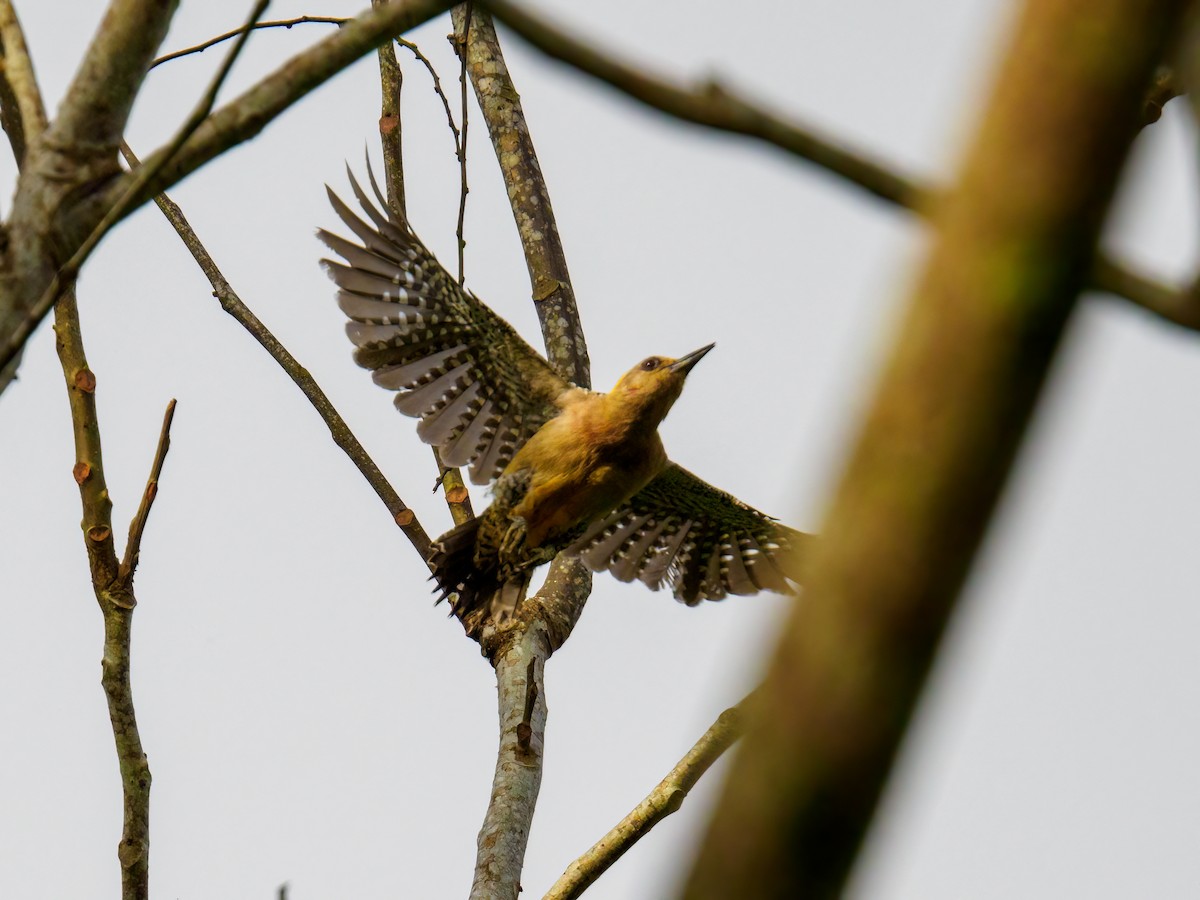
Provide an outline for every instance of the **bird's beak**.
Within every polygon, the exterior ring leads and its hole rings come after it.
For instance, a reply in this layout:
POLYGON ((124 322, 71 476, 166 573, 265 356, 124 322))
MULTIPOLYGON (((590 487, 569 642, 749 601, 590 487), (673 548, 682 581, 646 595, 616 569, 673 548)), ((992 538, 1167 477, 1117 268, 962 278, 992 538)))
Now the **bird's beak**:
POLYGON ((711 350, 715 347, 715 343, 711 343, 676 360, 667 367, 670 371, 681 373, 685 375, 711 350))

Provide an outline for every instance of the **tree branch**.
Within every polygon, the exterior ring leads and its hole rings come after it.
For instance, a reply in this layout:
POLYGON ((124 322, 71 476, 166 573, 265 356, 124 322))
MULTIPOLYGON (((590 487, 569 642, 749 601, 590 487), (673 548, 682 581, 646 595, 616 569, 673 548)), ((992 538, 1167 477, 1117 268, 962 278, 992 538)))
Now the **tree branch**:
POLYGON ((23 166, 26 144, 40 140, 47 126, 47 118, 40 90, 37 83, 24 35, 11 0, 0 0, 0 40, 3 46, 3 79, 9 87, 18 114, 15 121, 19 128, 14 131, 8 129, 18 167, 23 166))
POLYGON ((54 273, 39 299, 16 329, 0 356, 0 370, 8 365, 51 308, 64 286, 73 283, 81 266, 109 230, 131 210, 134 199, 144 185, 154 178, 210 112, 218 92, 249 36, 250 27, 271 0, 256 0, 249 22, 231 49, 196 106, 163 152, 158 155, 152 165, 139 168, 127 188, 96 224, 67 261, 54 273))
POLYGON ((1086 284, 1106 210, 1142 114, 1145 90, 1183 16, 1185 0, 1028 0, 957 186, 933 212, 934 244, 840 485, 812 560, 803 604, 796 604, 768 672, 746 739, 735 759, 683 895, 688 900, 742 896, 777 898, 840 896, 948 620, 1011 467, 1077 296, 1086 284))
MULTIPOLYGON (((500 627, 490 622, 463 622, 469 634, 477 639, 497 670, 500 737, 495 774, 488 810, 478 838, 478 851, 471 898, 517 898, 529 832, 541 780, 546 710, 544 671, 545 661, 569 637, 591 590, 591 574, 576 560, 555 559, 541 593, 522 604, 514 620, 500 627)), ((469 15, 461 5, 452 12, 456 33, 465 35, 459 44, 499 162, 521 238, 551 364, 583 387, 591 384, 586 346, 547 190, 520 104, 489 17, 477 10, 470 14, 469 32, 464 28, 469 15)))
POLYGON ((168 404, 165 414, 155 455, 139 507, 130 525, 125 553, 119 568, 119 578, 130 585, 139 560, 142 539, 152 505, 157 495, 158 485, 163 465, 170 446, 170 431, 177 402, 173 398, 168 404))
POLYGON ((68 154, 94 152, 110 157, 114 172, 116 168, 115 151, 125 129, 129 114, 154 54, 165 35, 178 6, 178 0, 112 0, 102 21, 65 96, 48 136, 61 151, 68 154))
MULTIPOLYGON (((830 172, 879 199, 927 217, 934 208, 940 191, 902 174, 866 154, 852 150, 803 123, 776 114, 711 79, 689 88, 647 74, 643 69, 616 60, 507 0, 482 0, 501 21, 538 50, 606 84, 644 104, 686 122, 759 140, 830 172)), ((1174 324, 1192 330, 1200 330, 1200 293, 1194 288, 1175 288, 1146 278, 1125 265, 1102 254, 1096 258, 1090 286, 1121 297, 1174 324)), ((1153 110, 1170 98, 1173 85, 1168 81, 1152 85, 1147 95, 1143 123, 1154 121, 1153 110)))
MULTIPOLYGON (((517 93, 504 61, 490 15, 476 9, 473 18, 471 34, 465 48, 467 67, 502 171, 533 284, 533 296, 547 348, 547 358, 556 371, 577 385, 590 387, 589 359, 563 250, 549 196, 517 93)), ((457 33, 465 16, 461 5, 452 13, 457 33)))
MULTIPOLYGON (((208 279, 222 308, 249 332, 278 364, 300 389, 326 424, 335 443, 355 465, 382 501, 395 522, 402 530, 423 561, 427 559, 430 545, 429 537, 415 516, 398 495, 308 371, 290 353, 244 303, 226 279, 193 230, 180 209, 166 194, 160 194, 155 201, 208 279)), ((139 166, 139 160, 126 145, 122 149, 131 167, 139 166)))
MULTIPOLYGON (((50 155, 43 166, 30 168, 38 175, 20 180, 10 224, 6 276, 0 280, 0 354, 11 359, 24 343, 15 336, 64 260, 72 255, 107 212, 123 199, 136 175, 122 172, 109 148, 68 140, 75 132, 61 118, 51 125, 44 143, 50 155)), ((150 155, 145 166, 154 172, 162 159, 167 160, 153 177, 135 191, 123 211, 125 215, 231 147, 253 137, 275 117, 328 78, 396 34, 421 23, 449 6, 446 0, 397 0, 348 22, 340 31, 300 54, 243 95, 208 116, 175 154, 169 146, 150 155)), ((113 9, 139 6, 134 0, 116 0, 93 45, 109 51, 120 41, 107 33, 113 9)), ((130 23, 148 33, 154 30, 135 18, 117 28, 121 35, 130 23)), ((80 101, 69 95, 62 110, 75 109, 80 101)), ((111 123, 100 129, 101 134, 111 131, 111 123)), ((118 87, 130 81, 117 78, 118 87)), ((174 3, 158 0, 173 9, 174 3)), ((71 123, 80 117, 72 112, 71 123)))
MULTIPOLYGON (((125 567, 118 563, 114 546, 111 515, 112 504, 105 481, 95 398, 96 379, 87 364, 73 288, 64 292, 56 308, 57 347, 68 389, 75 442, 76 461, 72 473, 79 487, 83 511, 82 525, 93 590, 103 615, 105 633, 101 681, 106 697, 116 747, 123 792, 123 831, 117 852, 122 874, 122 900, 145 900, 148 896, 149 810, 151 775, 140 737, 133 703, 130 673, 131 623, 136 601, 132 584, 141 536, 155 489, 148 484, 140 511, 131 526, 131 548, 127 550, 125 567)), ((165 454, 172 402, 160 439, 151 478, 156 485, 165 454)))
MULTIPOLYGON (((309 16, 305 15, 286 20, 277 20, 253 23, 221 34, 196 45, 166 54, 155 59, 148 68, 151 70, 166 63, 194 54, 199 54, 212 47, 243 34, 249 30, 259 30, 281 28, 289 30, 296 25, 313 23, 341 25, 350 20, 346 17, 309 16)), ((373 5, 377 5, 373 0, 373 5)))
POLYGON ((726 709, 673 769, 628 815, 585 853, 571 864, 545 895, 543 900, 571 900, 578 897, 636 843, 660 822, 680 808, 693 787, 717 759, 741 737, 744 729, 747 707, 752 699, 752 694, 736 706, 726 709))
MULTIPOLYGON (((381 111, 379 127, 384 163, 384 179, 388 203, 394 215, 401 219, 407 219, 402 147, 401 96, 403 77, 392 42, 377 47, 381 84, 381 111)), ((453 522, 457 525, 473 517, 469 492, 458 469, 445 466, 436 447, 430 449, 439 473, 434 489, 442 488, 453 522)), ((432 71, 432 67, 419 51, 413 50, 432 71)), ((378 7, 387 0, 372 0, 372 5, 378 7)))

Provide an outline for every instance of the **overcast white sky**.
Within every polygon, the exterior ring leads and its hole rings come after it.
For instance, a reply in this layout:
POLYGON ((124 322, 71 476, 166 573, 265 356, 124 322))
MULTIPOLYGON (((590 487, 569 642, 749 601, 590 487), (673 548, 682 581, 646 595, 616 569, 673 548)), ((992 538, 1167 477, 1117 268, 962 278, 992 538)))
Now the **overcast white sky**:
MULTIPOLYGON (((456 624, 429 603, 422 564, 294 386, 220 308, 177 238, 152 206, 118 227, 85 269, 79 291, 119 535, 136 507, 167 399, 179 398, 172 448, 143 548, 134 636, 134 696, 153 774, 151 877, 156 898, 269 898, 286 881, 295 900, 465 896, 496 749, 494 675, 456 624)), ((1090 299, 1077 316, 1016 478, 952 630, 852 893, 862 899, 1192 897, 1200 880, 1199 568, 1197 561, 1200 341, 1110 299, 1090 299)), ((555 204, 600 389, 648 353, 676 355, 717 340, 662 430, 670 455, 701 476, 799 527, 815 530, 923 240, 919 223, 782 154, 668 122, 508 42, 506 47, 555 204)), ((0 896, 33 900, 116 897, 120 788, 99 675, 101 628, 82 549, 67 403, 49 326, 30 342, 19 382, 0 397, 0 556, 6 639, 0 667, 0 896)), ((744 4, 624 2, 539 4, 581 33, 674 75, 726 75, 732 83, 910 171, 947 181, 1011 11, 988 0, 818 0, 744 4)), ((550 665, 545 776, 523 884, 534 898, 650 789, 716 717, 755 684, 786 601, 767 595, 692 608, 601 576, 578 630, 550 665)), ((236 289, 316 377, 431 533, 448 527, 427 448, 351 359, 313 229, 335 223, 321 183, 344 187, 343 163, 376 146, 377 80, 369 58, 172 192, 236 289)), ((1179 102, 1139 141, 1109 241, 1160 276, 1183 277, 1196 246, 1195 136, 1179 102)), ((490 147, 473 127, 467 284, 539 344, 522 257, 490 147)), ((451 262, 458 187, 449 134, 424 72, 402 54, 410 217, 427 243, 451 262)), ((682 808, 600 880, 588 897, 645 900, 669 896, 714 797, 718 766, 682 808)), ((49 105, 55 107, 104 4, 18 3, 49 105)), ((189 109, 220 56, 212 52, 156 70, 136 108, 129 141, 142 154, 163 142, 189 109)), ((256 35, 231 79, 226 99, 328 31, 312 26, 256 35)), ((248 3, 185 4, 163 48, 176 50, 237 25, 248 3)), ((455 85, 444 18, 412 34, 455 85)), ((354 14, 359 4, 275 2, 269 16, 354 14)))

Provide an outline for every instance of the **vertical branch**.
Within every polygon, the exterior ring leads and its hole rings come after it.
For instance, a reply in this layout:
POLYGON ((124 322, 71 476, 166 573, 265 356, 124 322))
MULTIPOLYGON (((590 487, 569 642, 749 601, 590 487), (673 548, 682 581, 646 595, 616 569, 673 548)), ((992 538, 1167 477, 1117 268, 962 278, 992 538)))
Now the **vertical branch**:
POLYGON ((834 501, 823 539, 817 546, 802 608, 796 605, 773 660, 744 745, 736 757, 684 893, 688 900, 742 896, 776 898, 840 896, 950 614, 1009 472, 1067 321, 1092 265, 1103 217, 1142 112, 1144 91, 1187 5, 1179 0, 1029 0, 956 189, 934 211, 935 243, 834 501))
MULTIPOLYGON (((386 189, 389 205, 402 217, 406 217, 406 201, 404 183, 402 148, 401 95, 403 76, 394 48, 394 43, 390 41, 377 47, 381 84, 381 113, 379 121, 379 128, 384 161, 386 189)), ((372 0, 373 8, 381 5, 387 0, 372 0)))
MULTIPOLYGON (((401 93, 403 81, 402 71, 396 56, 393 41, 378 47, 381 87, 381 113, 379 124, 381 143, 383 151, 385 184, 388 200, 393 212, 403 219, 407 219, 402 147, 401 93)), ((458 469, 445 466, 436 447, 431 450, 439 472, 435 487, 442 487, 453 522, 457 525, 473 517, 469 493, 458 469)), ((381 6, 387 0, 372 0, 372 6, 381 6)), ((456 148, 461 157, 461 149, 455 132, 456 148)), ((461 279, 461 253, 460 249, 460 283, 461 279)))
MULTIPOLYGON (((478 851, 471 898, 517 898, 526 847, 541 780, 546 712, 545 661, 569 637, 591 590, 591 574, 578 561, 555 559, 541 593, 522 604, 514 621, 502 627, 486 624, 478 638, 497 670, 500 741, 489 807, 478 838, 478 851)), ((517 94, 509 74, 489 15, 477 9, 470 13, 461 5, 452 10, 455 32, 466 37, 459 47, 501 168, 524 250, 549 359, 555 369, 583 387, 591 384, 585 341, 549 198, 517 94)))
POLYGON ((144 900, 148 895, 149 805, 151 775, 137 725, 130 678, 131 623, 135 604, 133 578, 141 536, 165 455, 172 406, 168 411, 151 475, 139 512, 132 525, 125 566, 119 564, 114 546, 111 513, 112 506, 105 480, 95 397, 96 380, 86 361, 74 292, 70 288, 60 297, 55 313, 57 348, 67 385, 75 440, 76 462, 72 471, 80 490, 83 512, 82 525, 93 589, 104 619, 104 644, 101 682, 105 693, 116 746, 123 793, 123 830, 117 854, 122 872, 122 900, 144 900))
MULTIPOLYGON (((497 156, 513 210, 532 281, 534 303, 538 313, 550 363, 560 374, 579 386, 590 387, 590 365, 582 328, 550 199, 517 92, 508 71, 490 15, 477 9, 472 16, 470 36, 465 45, 467 68, 497 156)), ((462 4, 451 11, 456 32, 463 32, 467 14, 462 4)))

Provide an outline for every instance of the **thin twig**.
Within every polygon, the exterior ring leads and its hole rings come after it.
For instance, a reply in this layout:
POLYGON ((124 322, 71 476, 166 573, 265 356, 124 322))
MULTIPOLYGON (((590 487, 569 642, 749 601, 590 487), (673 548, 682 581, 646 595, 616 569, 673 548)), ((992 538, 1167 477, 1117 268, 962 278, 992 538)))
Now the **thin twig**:
MULTIPOLYGON (((461 133, 456 141, 457 156, 460 169, 460 194, 456 232, 457 241, 458 281, 461 286, 465 283, 465 272, 464 263, 466 242, 464 233, 466 204, 469 191, 467 168, 469 111, 468 98, 467 46, 470 34, 473 5, 471 0, 462 5, 461 28, 457 27, 451 38, 454 48, 460 59, 460 109, 461 133)), ((461 19, 456 18, 456 24, 461 19)))
POLYGON ((460 131, 456 123, 447 97, 441 85, 440 78, 433 65, 414 42, 398 37, 396 43, 410 50, 418 61, 422 63, 431 76, 435 93, 441 101, 447 118, 448 126, 452 134, 455 150, 456 159, 461 157, 461 140, 460 131))
MULTIPOLYGON (((391 43, 379 46, 377 53, 380 69, 381 91, 381 113, 379 123, 384 163, 384 177, 388 201, 392 214, 406 220, 406 200, 402 148, 401 92, 403 77, 391 43)), ((445 466, 436 447, 430 447, 439 473, 434 488, 444 487, 444 494, 453 522, 458 525, 474 516, 468 492, 458 469, 445 466)), ((387 0, 372 0, 373 5, 378 6, 387 0)), ((415 51, 420 59, 424 59, 419 51, 415 51)), ((429 61, 424 60, 426 67, 430 66, 429 61)))
MULTIPOLYGON (((251 31, 248 26, 239 36, 196 106, 161 153, 156 155, 147 166, 141 167, 83 242, 53 276, 41 296, 15 331, 0 357, 0 372, 8 364, 52 307, 65 286, 73 282, 81 266, 107 232, 131 210, 144 187, 163 170, 187 140, 210 114, 221 86, 245 44, 251 31)), ((254 23, 271 0, 256 0, 248 25, 254 23)))
POLYGON ((131 583, 138 563, 142 538, 151 508, 156 497, 160 475, 170 444, 170 431, 176 406, 176 399, 171 399, 166 409, 152 466, 138 509, 130 525, 125 551, 119 570, 119 578, 127 583, 131 583))
POLYGON ((578 897, 610 867, 662 820, 680 809, 690 791, 711 766, 741 737, 745 726, 746 708, 752 700, 753 694, 724 712, 667 775, 637 806, 592 847, 572 863, 544 896, 543 900, 571 900, 578 897))
POLYGON ((260 22, 245 25, 212 38, 194 46, 169 53, 154 60, 149 67, 151 70, 160 65, 189 55, 201 53, 216 45, 244 34, 248 31, 276 28, 290 29, 296 25, 312 23, 343 25, 350 19, 344 17, 330 17, 305 15, 291 19, 260 22))
MULTIPOLYGON (((835 175, 875 197, 927 217, 941 192, 913 177, 902 175, 877 159, 824 136, 806 124, 782 117, 711 79, 688 88, 647 74, 643 67, 623 63, 559 29, 510 0, 487 0, 487 6, 501 21, 538 50, 606 84, 644 104, 686 122, 763 141, 835 175)), ((1121 297, 1174 324, 1190 330, 1200 331, 1200 292, 1190 287, 1173 287, 1145 277, 1123 263, 1101 254, 1096 259, 1090 280, 1092 287, 1121 297)), ((1163 103, 1174 86, 1169 83, 1155 85, 1147 98, 1146 124, 1152 120, 1152 108, 1163 103)))
MULTIPOLYGON (((429 537, 411 510, 407 507, 362 446, 312 377, 243 302, 225 278, 190 226, 179 207, 164 194, 160 194, 154 200, 193 256, 213 287, 213 292, 223 308, 255 338, 297 385, 327 425, 335 444, 342 449, 363 475, 423 560, 427 559, 430 543, 429 537)), ((138 160, 126 144, 121 149, 132 168, 138 166, 138 160)))

